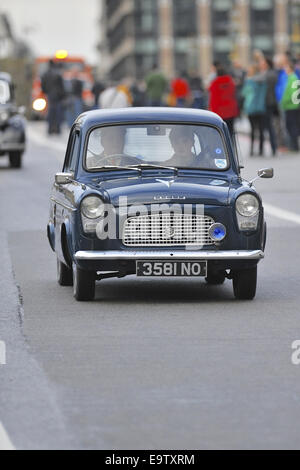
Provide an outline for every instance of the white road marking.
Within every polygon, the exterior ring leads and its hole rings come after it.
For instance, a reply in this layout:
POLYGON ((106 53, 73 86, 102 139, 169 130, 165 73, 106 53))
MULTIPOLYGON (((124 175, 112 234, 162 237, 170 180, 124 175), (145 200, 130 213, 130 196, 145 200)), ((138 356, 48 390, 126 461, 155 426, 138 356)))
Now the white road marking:
POLYGON ((0 423, 0 451, 11 450, 15 450, 15 448, 12 443, 8 435, 1 422, 0 423))
POLYGON ((300 215, 297 214, 293 212, 285 210, 267 203, 263 203, 263 204, 266 214, 294 223, 300 225, 300 215))

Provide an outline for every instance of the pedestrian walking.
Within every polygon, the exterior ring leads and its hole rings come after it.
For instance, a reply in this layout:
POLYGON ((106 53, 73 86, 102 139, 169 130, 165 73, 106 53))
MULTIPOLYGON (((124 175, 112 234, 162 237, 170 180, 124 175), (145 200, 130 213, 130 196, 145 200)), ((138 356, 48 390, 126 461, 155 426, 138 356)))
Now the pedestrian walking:
POLYGON ((163 96, 167 88, 168 83, 164 75, 157 67, 155 64, 153 68, 145 78, 146 88, 146 97, 148 106, 162 106, 163 96))
POLYGON ((236 96, 236 87, 234 81, 222 65, 218 64, 216 66, 216 72, 217 76, 212 80, 208 88, 209 94, 209 110, 219 115, 227 124, 231 137, 234 133, 234 123, 235 119, 239 114, 238 104, 236 96))
POLYGON ((294 66, 292 62, 288 61, 285 68, 285 71, 287 75, 287 80, 286 84, 280 104, 281 108, 284 112, 285 116, 286 129, 289 136, 290 142, 290 150, 298 152, 299 150, 299 144, 298 140, 299 134, 299 123, 300 119, 299 116, 299 103, 294 98, 297 93, 297 89, 299 89, 299 84, 297 87, 297 83, 299 80, 294 70, 294 66))
POLYGON ((199 77, 193 77, 190 81, 191 106, 192 108, 199 109, 207 109, 207 97, 203 84, 202 79, 199 77))
POLYGON ((105 90, 105 86, 104 85, 101 81, 96 78, 92 87, 92 93, 94 96, 94 103, 93 108, 96 109, 98 108, 98 103, 100 94, 105 90))
POLYGON ((268 132, 273 156, 277 155, 276 154, 277 148, 277 141, 274 123, 274 118, 277 118, 279 116, 279 112, 276 98, 275 89, 277 81, 277 74, 273 66, 273 61, 269 58, 265 58, 261 64, 261 68, 262 74, 266 82, 266 96, 264 120, 264 129, 268 132))
POLYGON ((99 106, 101 109, 114 108, 122 108, 131 107, 133 102, 129 87, 125 84, 113 85, 108 87, 100 94, 99 99, 99 106))
POLYGON ((242 91, 244 83, 247 73, 238 60, 234 60, 232 63, 231 75, 235 83, 236 89, 236 96, 238 104, 239 112, 242 110, 243 106, 243 98, 242 91))
POLYGON ((251 128, 251 141, 250 156, 254 156, 254 145, 258 134, 259 138, 259 156, 263 156, 264 138, 264 118, 266 111, 266 80, 261 79, 259 75, 258 64, 252 64, 248 69, 248 71, 244 86, 242 90, 242 94, 244 99, 244 104, 243 109, 249 120, 251 128))
POLYGON ((132 98, 132 105, 135 107, 139 107, 144 106, 146 105, 145 88, 144 82, 139 82, 137 81, 132 84, 130 91, 132 98))
POLYGON ((175 78, 171 83, 171 90, 176 99, 176 106, 181 107, 186 107, 191 94, 189 83, 186 75, 183 71, 183 73, 181 73, 179 77, 175 78))
POLYGON ((66 108, 66 120, 70 128, 77 117, 77 116, 83 112, 83 101, 82 97, 83 89, 83 81, 79 78, 79 69, 74 69, 72 72, 72 77, 69 83, 69 87, 70 87, 68 95, 67 93, 66 108))
POLYGON ((48 134, 59 134, 61 131, 61 126, 63 118, 63 112, 62 103, 65 96, 65 92, 63 80, 62 76, 57 66, 52 59, 49 62, 48 69, 42 77, 41 84, 43 93, 47 96, 48 114, 47 113, 48 127, 48 134))

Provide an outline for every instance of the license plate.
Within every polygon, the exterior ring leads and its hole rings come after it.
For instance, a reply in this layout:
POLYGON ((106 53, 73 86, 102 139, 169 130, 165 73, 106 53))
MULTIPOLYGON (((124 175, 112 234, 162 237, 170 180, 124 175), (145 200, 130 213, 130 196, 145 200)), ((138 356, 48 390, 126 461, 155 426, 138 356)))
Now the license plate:
POLYGON ((153 276, 158 277, 192 277, 207 276, 207 261, 142 261, 136 261, 136 272, 137 276, 145 277, 149 277, 153 276))

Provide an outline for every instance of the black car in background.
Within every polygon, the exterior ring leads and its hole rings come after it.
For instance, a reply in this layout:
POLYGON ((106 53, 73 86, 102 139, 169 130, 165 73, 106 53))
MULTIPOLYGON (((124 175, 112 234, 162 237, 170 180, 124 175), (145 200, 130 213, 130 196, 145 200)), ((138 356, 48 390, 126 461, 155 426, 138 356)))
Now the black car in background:
POLYGON ((14 100, 14 86, 10 75, 0 71, 0 156, 8 155, 11 168, 20 168, 22 165, 22 155, 25 150, 25 143, 26 139, 25 132, 25 120, 23 116, 25 109, 24 107, 17 107, 14 100))

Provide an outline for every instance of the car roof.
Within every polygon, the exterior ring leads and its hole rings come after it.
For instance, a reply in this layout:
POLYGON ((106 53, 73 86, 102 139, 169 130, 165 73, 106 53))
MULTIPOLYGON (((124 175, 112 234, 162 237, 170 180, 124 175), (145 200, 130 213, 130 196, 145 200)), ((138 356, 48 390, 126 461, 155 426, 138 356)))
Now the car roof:
POLYGON ((90 111, 84 113, 79 116, 76 121, 77 126, 80 126, 83 130, 87 131, 92 127, 103 124, 108 124, 127 123, 131 122, 138 123, 157 121, 166 122, 170 122, 204 124, 212 125, 221 128, 223 124, 223 120, 216 114, 209 111, 203 110, 184 108, 152 107, 129 107, 131 108, 113 109, 106 109, 90 111))

